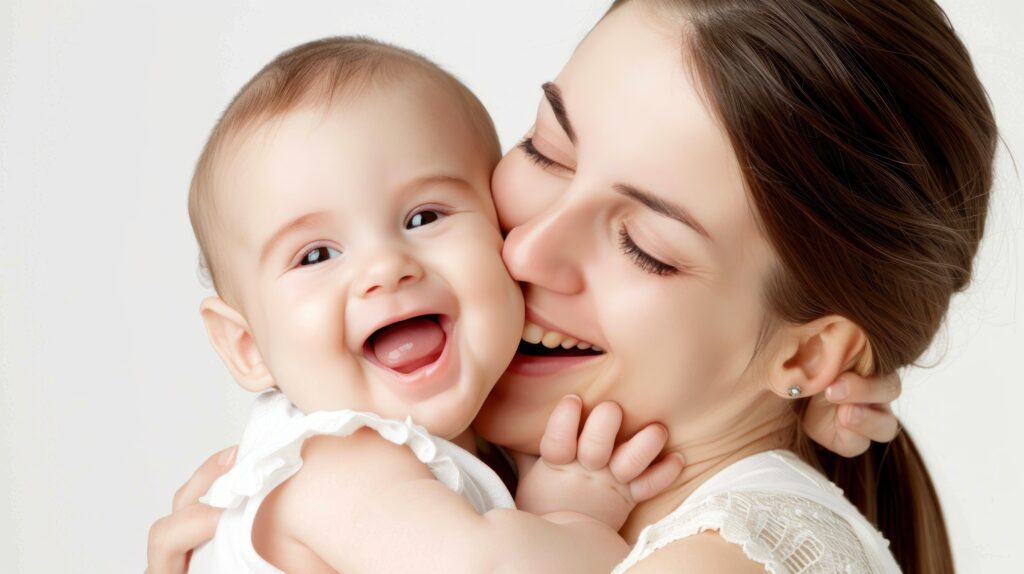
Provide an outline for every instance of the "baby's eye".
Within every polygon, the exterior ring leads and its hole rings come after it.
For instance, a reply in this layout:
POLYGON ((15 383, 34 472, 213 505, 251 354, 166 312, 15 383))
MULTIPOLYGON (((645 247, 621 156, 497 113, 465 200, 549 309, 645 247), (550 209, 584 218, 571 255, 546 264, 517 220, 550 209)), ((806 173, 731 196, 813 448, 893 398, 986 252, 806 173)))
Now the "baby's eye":
POLYGON ((305 253, 305 254, 300 261, 300 266, 304 266, 313 265, 329 259, 333 256, 340 256, 341 252, 326 246, 320 246, 312 249, 305 253))
POLYGON ((430 224, 442 218, 445 214, 436 209, 431 209, 427 208, 415 212, 410 216, 405 225, 405 229, 412 229, 430 224))

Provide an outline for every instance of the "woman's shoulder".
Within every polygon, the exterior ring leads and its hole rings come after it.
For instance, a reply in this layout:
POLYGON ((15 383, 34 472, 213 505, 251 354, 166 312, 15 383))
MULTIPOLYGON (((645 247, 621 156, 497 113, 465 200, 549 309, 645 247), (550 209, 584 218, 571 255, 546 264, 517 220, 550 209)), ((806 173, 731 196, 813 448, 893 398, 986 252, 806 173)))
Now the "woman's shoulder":
POLYGON ((747 557, 742 548, 724 539, 715 532, 708 531, 670 543, 628 568, 628 574, 658 574, 685 570, 688 574, 717 574, 721 572, 729 572, 735 574, 762 574, 766 572, 765 566, 747 557))
POLYGON ((726 560, 744 558, 755 572, 767 570, 774 573, 803 572, 897 572, 898 568, 888 550, 888 544, 867 520, 843 496, 841 491, 815 470, 787 451, 768 451, 742 460, 722 471, 703 485, 671 514, 644 529, 631 553, 616 572, 643 572, 657 564, 690 565, 691 559, 703 563, 719 555, 726 560), (647 560, 654 561, 637 570, 647 560))

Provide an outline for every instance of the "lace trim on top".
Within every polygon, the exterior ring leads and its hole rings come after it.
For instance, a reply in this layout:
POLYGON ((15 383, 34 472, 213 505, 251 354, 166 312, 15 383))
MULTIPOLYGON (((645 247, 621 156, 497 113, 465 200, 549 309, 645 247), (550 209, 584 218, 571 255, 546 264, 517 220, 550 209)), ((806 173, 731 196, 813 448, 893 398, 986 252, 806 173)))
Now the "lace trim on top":
POLYGON ((848 522, 825 506, 803 497, 767 491, 733 491, 711 496, 685 510, 670 521, 653 526, 638 543, 644 546, 642 551, 622 564, 615 572, 620 572, 668 544, 707 530, 717 530, 722 538, 731 543, 740 545, 748 558, 765 566, 767 571, 776 574, 871 573, 870 562, 856 533, 848 522))

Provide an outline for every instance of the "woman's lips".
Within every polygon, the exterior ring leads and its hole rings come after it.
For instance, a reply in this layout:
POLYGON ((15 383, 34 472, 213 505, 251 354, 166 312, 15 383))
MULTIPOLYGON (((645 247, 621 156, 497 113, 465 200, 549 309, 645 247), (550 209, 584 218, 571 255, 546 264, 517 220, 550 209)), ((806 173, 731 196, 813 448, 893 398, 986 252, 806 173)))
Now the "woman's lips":
POLYGON ((518 351, 506 372, 528 376, 549 376, 559 374, 592 362, 605 354, 603 350, 584 340, 579 339, 559 328, 528 307, 526 313, 526 325, 518 351))
POLYGON ((514 374, 528 376, 549 376, 558 374, 594 361, 602 357, 601 354, 582 356, 536 356, 517 353, 506 371, 514 374))

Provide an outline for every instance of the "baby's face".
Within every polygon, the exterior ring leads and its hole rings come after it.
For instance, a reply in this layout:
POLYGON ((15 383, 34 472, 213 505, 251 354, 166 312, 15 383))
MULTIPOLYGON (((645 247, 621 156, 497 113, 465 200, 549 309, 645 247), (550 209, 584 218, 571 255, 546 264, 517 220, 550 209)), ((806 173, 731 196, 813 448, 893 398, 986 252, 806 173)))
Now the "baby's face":
POLYGON ((224 223, 225 264, 256 345, 279 388, 304 412, 347 408, 371 411, 390 418, 410 417, 439 436, 453 437, 466 428, 515 352, 523 328, 523 297, 501 261, 502 241, 489 191, 491 160, 482 150, 487 149, 454 98, 430 86, 412 82, 370 90, 362 96, 344 96, 329 107, 297 109, 257 129, 226 158, 217 183, 217 218, 224 223))

